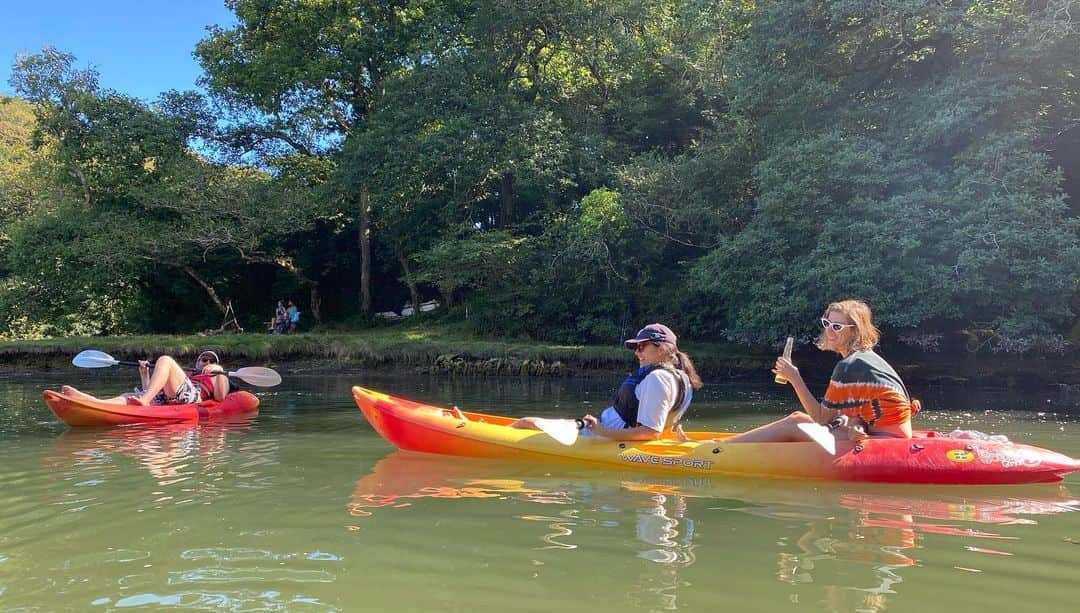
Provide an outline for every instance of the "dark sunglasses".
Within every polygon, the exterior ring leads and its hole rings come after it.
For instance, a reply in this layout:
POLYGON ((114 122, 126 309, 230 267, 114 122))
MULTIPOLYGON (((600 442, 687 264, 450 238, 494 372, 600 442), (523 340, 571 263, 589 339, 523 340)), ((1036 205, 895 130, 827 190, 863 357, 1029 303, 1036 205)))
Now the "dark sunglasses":
POLYGON ((637 353, 642 351, 646 345, 659 346, 659 344, 654 342, 644 343, 646 342, 642 342, 634 345, 633 352, 637 353))
POLYGON ((211 356, 200 356, 197 360, 197 362, 213 364, 217 364, 217 360, 211 356))
POLYGON ((839 332, 848 327, 855 327, 855 324, 848 324, 833 322, 823 316, 820 320, 822 327, 827 329, 831 329, 836 332, 839 332))

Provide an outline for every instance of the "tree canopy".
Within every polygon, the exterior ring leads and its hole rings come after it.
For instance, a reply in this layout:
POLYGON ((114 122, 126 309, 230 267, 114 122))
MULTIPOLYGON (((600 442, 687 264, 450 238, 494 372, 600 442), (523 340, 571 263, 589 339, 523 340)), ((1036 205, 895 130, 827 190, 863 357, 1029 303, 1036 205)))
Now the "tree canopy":
POLYGON ((182 330, 214 325, 230 300, 253 326, 278 298, 290 297, 321 321, 371 325, 373 313, 438 296, 443 318, 465 321, 480 333, 571 342, 611 342, 645 321, 664 320, 691 337, 767 344, 792 333, 808 340, 826 303, 851 296, 866 299, 891 338, 924 347, 1059 352, 1080 341, 1080 205, 1080 91, 1074 62, 1080 31, 1069 15, 1070 0, 1018 1, 801 0, 706 2, 698 0, 469 0, 321 1, 229 0, 237 25, 212 29, 194 51, 205 70, 206 94, 167 92, 151 105, 100 87, 95 73, 54 48, 16 59, 12 81, 19 98, 0 103, 0 334, 16 336, 182 330))

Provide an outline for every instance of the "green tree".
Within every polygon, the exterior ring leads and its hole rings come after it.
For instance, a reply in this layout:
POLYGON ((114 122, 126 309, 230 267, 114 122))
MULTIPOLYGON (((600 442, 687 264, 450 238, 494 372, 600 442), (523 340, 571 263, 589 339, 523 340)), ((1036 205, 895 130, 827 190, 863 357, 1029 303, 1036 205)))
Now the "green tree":
MULTIPOLYGON (((243 276, 243 266, 256 262, 275 262, 281 255, 279 237, 305 227, 287 199, 268 187, 270 176, 260 171, 232 169, 212 164, 187 149, 188 139, 206 129, 199 101, 189 94, 167 93, 155 108, 97 86, 94 72, 73 70, 74 57, 47 48, 42 54, 20 57, 12 74, 16 90, 32 104, 36 118, 35 141, 60 170, 59 180, 74 196, 33 212, 10 226, 11 243, 7 259, 8 302, 19 307, 8 314, 42 333, 121 331, 147 325, 150 307, 161 294, 153 289, 176 287, 176 279, 187 279, 216 310, 224 313, 229 297, 220 292, 243 276), (36 327, 35 320, 50 322, 36 327)), ((201 312, 190 305, 169 311, 175 316, 201 312)))
POLYGON ((747 34, 733 50, 732 110, 751 121, 762 145, 753 172, 757 183, 752 220, 695 266, 693 281, 723 307, 727 333, 736 338, 768 341, 787 333, 794 322, 811 322, 827 301, 854 294, 869 300, 886 326, 936 335, 971 326, 992 329, 1000 349, 1061 348, 1058 332, 1071 316, 1068 306, 1077 289, 1078 227, 1064 205, 1060 174, 1042 148, 1076 115, 1076 89, 1069 69, 1080 38, 1058 6, 1017 2, 914 4, 907 2, 842 2, 794 1, 755 5, 747 34))
MULTIPOLYGON (((195 50, 206 72, 209 89, 231 107, 239 110, 250 121, 237 125, 237 132, 252 142, 283 142, 302 154, 319 154, 336 150, 342 142, 366 130, 368 116, 380 106, 388 80, 426 61, 430 47, 426 44, 444 21, 452 19, 459 2, 430 0, 400 0, 392 2, 365 0, 327 0, 303 3, 283 3, 272 0, 232 0, 227 4, 237 17, 237 26, 227 29, 216 28, 195 50)), ((367 315, 371 309, 371 200, 367 181, 350 177, 332 184, 357 187, 338 198, 353 213, 360 261, 360 310, 367 315)))

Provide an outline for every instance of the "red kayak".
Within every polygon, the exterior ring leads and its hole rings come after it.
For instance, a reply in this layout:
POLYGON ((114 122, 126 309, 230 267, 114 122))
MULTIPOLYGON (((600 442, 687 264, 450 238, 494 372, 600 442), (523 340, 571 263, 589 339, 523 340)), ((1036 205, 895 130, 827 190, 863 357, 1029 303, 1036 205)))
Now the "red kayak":
POLYGON ((229 394, 221 403, 213 400, 190 404, 173 404, 142 406, 120 404, 69 397, 57 392, 48 390, 43 393, 46 404, 61 421, 70 426, 108 426, 141 423, 177 423, 182 422, 195 423, 229 417, 258 413, 259 399, 247 391, 240 391, 229 394))

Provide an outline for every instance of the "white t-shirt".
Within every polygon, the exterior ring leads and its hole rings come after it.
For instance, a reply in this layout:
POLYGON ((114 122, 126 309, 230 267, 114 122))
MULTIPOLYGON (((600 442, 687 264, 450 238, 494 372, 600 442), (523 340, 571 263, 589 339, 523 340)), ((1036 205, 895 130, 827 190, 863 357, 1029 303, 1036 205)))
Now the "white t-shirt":
MULTIPOLYGON (((637 421, 640 424, 658 432, 663 432, 678 395, 678 384, 675 377, 679 375, 684 381, 686 393, 681 406, 676 408, 676 422, 688 408, 692 400, 693 390, 686 375, 680 371, 673 372, 665 368, 656 368, 635 387, 635 395, 639 402, 637 421)), ((606 428, 613 429, 625 428, 626 424, 612 406, 602 412, 599 422, 606 428)))

